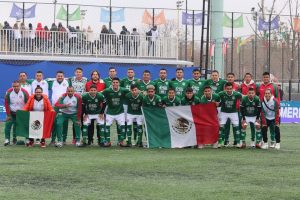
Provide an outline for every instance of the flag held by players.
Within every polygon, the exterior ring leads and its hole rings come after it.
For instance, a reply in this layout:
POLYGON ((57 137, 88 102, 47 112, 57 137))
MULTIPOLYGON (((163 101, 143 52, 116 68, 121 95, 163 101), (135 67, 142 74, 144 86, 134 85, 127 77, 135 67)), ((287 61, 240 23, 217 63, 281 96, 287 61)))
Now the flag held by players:
POLYGON ((16 131, 18 136, 22 136, 28 138, 50 138, 51 136, 52 127, 55 117, 56 113, 54 112, 38 112, 30 111, 32 112, 25 111, 19 110, 21 111, 17 111, 17 115, 16 124, 17 129, 16 131))
POLYGON ((194 146, 198 144, 211 144, 215 143, 218 139, 219 126, 218 121, 216 107, 214 103, 209 104, 202 104, 190 106, 168 107, 164 109, 162 108, 151 108, 143 107, 143 112, 145 120, 146 129, 148 145, 149 148, 155 148, 159 147, 170 148, 181 148, 190 146, 194 146), (206 113, 210 113, 209 115, 206 113))

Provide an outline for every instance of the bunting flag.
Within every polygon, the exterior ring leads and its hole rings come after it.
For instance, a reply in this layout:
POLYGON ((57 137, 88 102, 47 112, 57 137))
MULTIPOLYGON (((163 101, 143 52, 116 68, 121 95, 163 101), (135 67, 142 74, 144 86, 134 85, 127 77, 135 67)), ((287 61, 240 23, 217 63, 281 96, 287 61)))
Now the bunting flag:
MULTIPOLYGON (((182 24, 184 25, 188 24, 186 25, 193 25, 193 14, 185 13, 187 12, 182 12, 182 24)), ((194 25, 197 26, 201 26, 202 24, 202 13, 195 13, 194 16, 194 25)))
MULTIPOLYGON (((261 31, 268 31, 269 29, 270 22, 269 21, 265 21, 261 18, 259 18, 258 26, 258 30, 261 31)), ((277 15, 271 22, 271 30, 277 30, 279 27, 279 16, 277 15)))
MULTIPOLYGON (((159 14, 154 16, 154 21, 154 25, 161 25, 166 23, 165 15, 164 14, 164 10, 162 10, 159 14)), ((146 24, 151 25, 153 24, 153 16, 146 10, 145 9, 143 16, 142 23, 146 24)))
POLYGON ((210 57, 214 57, 215 47, 215 40, 212 40, 210 43, 209 53, 210 57))
POLYGON ((238 37, 236 42, 236 46, 237 54, 241 53, 240 52, 241 42, 241 37, 238 37))
POLYGON ((237 18, 233 20, 233 25, 232 23, 232 19, 225 13, 223 17, 223 26, 228 28, 232 28, 232 24, 233 26, 233 28, 242 28, 244 26, 243 19, 243 15, 242 15, 237 18))
POLYGON ((227 54, 227 52, 229 40, 228 38, 224 38, 222 44, 222 54, 225 55, 227 54))
MULTIPOLYGON (((124 10, 126 9, 123 8, 118 10, 112 11, 112 20, 110 21, 115 22, 124 22, 125 20, 124 10)), ((101 8, 100 21, 101 22, 103 22, 108 23, 110 20, 110 11, 107 9, 101 8)))
POLYGON ((252 35, 247 38, 243 40, 241 40, 240 44, 241 46, 245 45, 250 42, 255 38, 255 35, 252 35))
POLYGON ((299 33, 300 31, 300 18, 294 18, 293 21, 293 29, 294 31, 299 33))
POLYGON ((56 19, 64 20, 65 21, 67 20, 67 16, 68 16, 68 20, 71 21, 76 21, 81 20, 81 13, 79 5, 77 8, 73 13, 69 14, 68 14, 66 9, 62 6, 61 6, 56 16, 56 19))
MULTIPOLYGON (((18 20, 23 18, 23 9, 18 6, 14 3, 13 4, 10 15, 11 18, 16 18, 18 20)), ((24 18, 34 18, 35 16, 36 4, 31 7, 27 9, 24 9, 24 18)))

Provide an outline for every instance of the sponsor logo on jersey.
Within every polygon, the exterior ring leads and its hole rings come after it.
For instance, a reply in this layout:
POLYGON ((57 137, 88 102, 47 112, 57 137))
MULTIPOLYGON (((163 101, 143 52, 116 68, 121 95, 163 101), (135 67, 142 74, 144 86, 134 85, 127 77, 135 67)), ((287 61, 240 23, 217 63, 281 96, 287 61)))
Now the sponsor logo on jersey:
POLYGON ((187 120, 184 118, 181 117, 177 119, 173 122, 172 127, 172 128, 176 133, 181 134, 186 134, 190 131, 192 127, 192 123, 191 123, 187 120))

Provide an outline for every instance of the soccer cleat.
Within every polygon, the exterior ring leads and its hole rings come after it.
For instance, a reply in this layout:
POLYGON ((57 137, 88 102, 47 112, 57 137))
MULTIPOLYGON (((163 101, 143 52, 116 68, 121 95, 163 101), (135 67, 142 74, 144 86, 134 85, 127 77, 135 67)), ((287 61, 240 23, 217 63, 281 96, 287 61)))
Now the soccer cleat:
POLYGON ((256 147, 255 142, 256 141, 251 141, 250 145, 253 149, 254 148, 256 147))
POLYGON ((241 145, 240 149, 241 148, 246 148, 246 143, 247 142, 243 141, 240 143, 241 145))
POLYGON ((104 142, 104 147, 111 147, 112 143, 111 145, 111 142, 104 142))
POLYGON ((17 143, 17 139, 15 138, 13 138, 13 144, 16 145, 17 143))
POLYGON ((35 144, 39 145, 41 143, 40 139, 36 139, 35 144))
POLYGON ((214 150, 215 149, 219 148, 218 145, 219 147, 218 142, 215 142, 213 145, 214 150))
POLYGON ((76 147, 81 147, 82 146, 80 142, 76 142, 75 146, 76 144, 76 147))
POLYGON ((28 142, 27 140, 26 146, 29 147, 33 147, 34 143, 34 141, 33 140, 29 140, 28 142))
POLYGON ((73 139, 72 142, 73 145, 77 144, 76 143, 76 139, 73 139))
POLYGON ((127 145, 126 143, 127 147, 132 147, 132 143, 127 141, 127 145))
POLYGON ((63 143, 62 142, 58 142, 54 145, 59 148, 63 147, 63 143))
POLYGON ((196 147, 199 149, 203 149, 204 147, 204 145, 202 144, 200 144, 196 147))
POLYGON ((5 146, 6 146, 10 145, 10 141, 7 139, 5 139, 4 147, 5 146))
POLYGON ((67 142, 65 141, 63 141, 63 145, 67 145, 67 142))
POLYGON ((268 143, 266 142, 267 143, 263 143, 261 147, 261 149, 268 149, 269 147, 268 143))
POLYGON ((280 143, 276 143, 275 145, 275 149, 278 150, 280 150, 280 143))
POLYGON ((124 143, 124 141, 120 141, 119 143, 118 141, 118 146, 123 147, 127 147, 127 144, 124 143))
POLYGON ((230 145, 229 141, 225 141, 224 143, 224 147, 229 147, 230 145))
POLYGON ((47 142, 43 141, 41 142, 40 143, 40 147, 42 148, 46 148, 46 143, 47 142))
POLYGON ((51 141, 49 144, 49 146, 55 146, 56 144, 56 142, 55 141, 51 141))
POLYGON ((258 143, 256 143, 255 148, 260 149, 261 149, 261 145, 262 147, 261 142, 258 143))
POLYGON ((242 143, 236 143, 235 147, 238 148, 242 148, 242 143))
POLYGON ((270 144, 270 148, 275 148, 275 147, 276 142, 275 141, 271 141, 270 144))

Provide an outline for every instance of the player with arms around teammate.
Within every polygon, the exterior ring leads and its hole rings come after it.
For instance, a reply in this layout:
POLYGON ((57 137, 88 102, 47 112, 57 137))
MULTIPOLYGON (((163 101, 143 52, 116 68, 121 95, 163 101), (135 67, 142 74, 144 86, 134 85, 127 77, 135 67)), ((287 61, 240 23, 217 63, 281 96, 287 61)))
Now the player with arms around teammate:
POLYGON ((132 134, 132 125, 134 121, 137 122, 137 131, 138 129, 137 141, 136 146, 141 147, 143 147, 142 139, 143 129, 143 117, 141 109, 143 98, 143 96, 138 89, 138 87, 136 84, 132 84, 130 90, 131 88, 131 92, 127 94, 126 95, 124 104, 125 104, 126 115, 127 129, 127 146, 132 146, 131 140, 132 134))
POLYGON ((248 91, 247 96, 243 96, 241 103, 240 110, 241 108, 242 122, 241 138, 242 144, 242 148, 246 147, 245 137, 246 139, 246 129, 248 124, 250 124, 251 130, 256 128, 256 144, 255 141, 255 134, 254 137, 251 133, 251 147, 261 148, 261 140, 262 138, 260 124, 261 104, 258 96, 256 96, 254 88, 249 88, 248 91))
POLYGON ((168 92, 168 96, 163 98, 162 101, 163 108, 164 107, 168 107, 177 106, 181 105, 181 101, 180 98, 175 95, 175 90, 173 88, 169 88, 168 92))
POLYGON ((97 129, 98 133, 96 134, 100 136, 100 143, 99 141, 100 146, 106 146, 109 144, 105 144, 105 131, 104 110, 104 105, 105 101, 104 97, 101 93, 97 92, 97 88, 94 84, 89 87, 90 88, 89 92, 82 95, 82 104, 83 110, 82 108, 83 116, 83 127, 82 131, 83 141, 83 146, 87 145, 88 127, 91 123, 91 120, 96 120, 98 128, 97 129))
POLYGON ((219 94, 221 102, 220 104, 221 110, 219 117, 220 119, 220 131, 219 136, 218 147, 222 146, 224 142, 224 127, 228 119, 230 119, 230 120, 233 125, 233 129, 234 133, 236 136, 236 140, 237 142, 236 147, 241 147, 241 145, 239 141, 240 137, 239 128, 239 118, 238 111, 236 105, 238 100, 239 101, 242 97, 242 96, 239 92, 233 91, 233 88, 232 83, 226 83, 225 86, 225 91, 220 92, 219 94))

